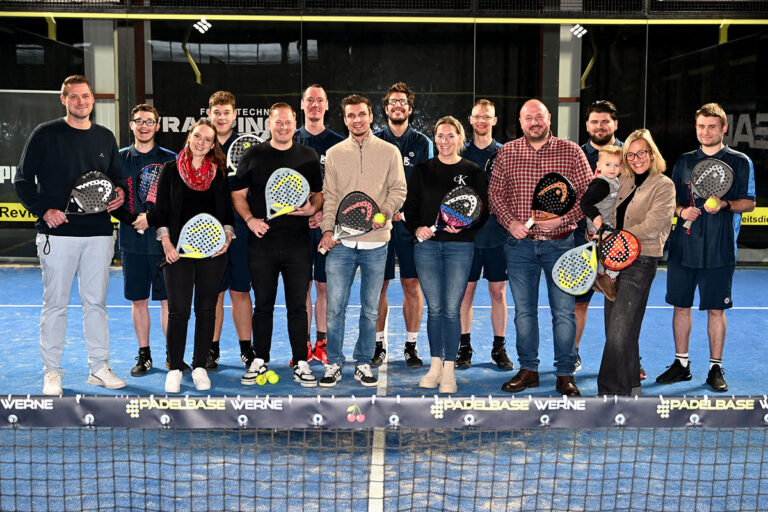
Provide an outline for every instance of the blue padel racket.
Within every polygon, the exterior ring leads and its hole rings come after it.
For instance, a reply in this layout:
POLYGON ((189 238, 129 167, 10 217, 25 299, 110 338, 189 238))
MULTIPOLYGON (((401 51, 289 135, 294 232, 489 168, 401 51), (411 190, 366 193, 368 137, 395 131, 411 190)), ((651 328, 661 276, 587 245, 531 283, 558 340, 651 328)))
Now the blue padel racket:
MULTIPOLYGON (((473 188, 466 186, 459 186, 452 189, 445 194, 442 200, 436 221, 429 229, 435 232, 449 226, 459 229, 466 228, 479 219, 483 210, 483 205, 482 200, 478 194, 473 188)), ((418 242, 423 242, 423 240, 417 237, 418 242)))
MULTIPOLYGON (((159 180, 164 164, 154 163, 146 166, 141 170, 138 176, 138 196, 145 211, 150 211, 154 206, 157 200, 157 192, 159 180)), ((143 230, 137 230, 137 234, 143 234, 143 230)))

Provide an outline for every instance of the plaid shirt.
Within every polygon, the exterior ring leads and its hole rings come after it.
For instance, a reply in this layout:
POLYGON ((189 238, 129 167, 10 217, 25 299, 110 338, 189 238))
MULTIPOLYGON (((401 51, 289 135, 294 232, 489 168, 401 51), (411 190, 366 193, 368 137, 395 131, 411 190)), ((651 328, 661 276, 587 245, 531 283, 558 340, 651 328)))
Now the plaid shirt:
MULTIPOLYGON (((491 212, 496 215, 500 225, 506 229, 514 219, 524 223, 532 216, 531 208, 534 189, 540 178, 550 172, 558 172, 567 178, 573 185, 577 193, 577 205, 593 176, 586 157, 580 147, 574 143, 550 135, 549 139, 539 150, 535 150, 524 136, 503 145, 498 154, 489 186, 489 199, 491 212)), ((580 208, 574 207, 568 213, 561 217, 561 226, 546 235, 553 236, 566 234, 576 229, 576 222, 584 217, 580 208)), ((534 225, 530 233, 541 235, 545 234, 534 225)))

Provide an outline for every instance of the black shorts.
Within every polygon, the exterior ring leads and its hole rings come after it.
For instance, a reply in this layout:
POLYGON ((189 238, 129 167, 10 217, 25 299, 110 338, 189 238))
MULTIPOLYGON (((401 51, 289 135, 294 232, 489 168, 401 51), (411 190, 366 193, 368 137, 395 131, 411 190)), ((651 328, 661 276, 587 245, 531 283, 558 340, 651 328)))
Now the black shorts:
POLYGON ((733 305, 731 294, 732 288, 732 282, 735 266, 729 266, 706 269, 689 268, 669 260, 668 264, 666 302, 671 305, 682 308, 692 308, 695 293, 697 286, 699 291, 699 310, 721 310, 730 309, 733 305))
POLYGON ((235 237, 228 248, 229 262, 225 270, 219 292, 223 292, 227 290, 232 290, 238 292, 250 292, 251 288, 251 280, 248 262, 248 241, 250 234, 250 230, 240 217, 235 212, 235 237))
POLYGON ((391 234, 391 239, 388 245, 388 250, 384 280, 390 280, 395 278, 395 255, 396 253, 400 271, 400 278, 418 278, 414 260, 414 237, 402 221, 393 222, 393 228, 391 234))
POLYGON ((327 278, 326 277, 325 265, 326 257, 317 251, 322 235, 322 230, 318 227, 310 231, 310 242, 313 259, 313 263, 312 280, 322 283, 326 283, 327 278))
POLYGON ((501 282, 507 280, 507 264, 504 245, 498 247, 482 249, 475 248, 473 261, 469 276, 468 282, 475 282, 479 280, 482 271, 484 268, 483 277, 490 282, 501 282))
POLYGON ((149 298, 151 293, 152 300, 167 300, 167 295, 164 282, 163 273, 157 270, 156 264, 164 259, 162 255, 144 255, 127 253, 121 251, 121 257, 124 281, 124 296, 127 300, 134 301, 145 300, 149 298))

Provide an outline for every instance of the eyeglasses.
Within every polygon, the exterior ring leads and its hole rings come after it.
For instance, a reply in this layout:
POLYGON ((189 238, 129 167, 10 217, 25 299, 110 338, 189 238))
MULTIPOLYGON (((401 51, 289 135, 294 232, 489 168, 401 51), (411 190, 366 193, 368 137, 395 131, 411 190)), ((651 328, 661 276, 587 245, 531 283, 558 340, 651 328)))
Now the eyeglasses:
POLYGON ((409 104, 407 99, 389 99, 388 101, 388 105, 393 106, 405 106, 409 104))
POLYGON ((147 120, 135 119, 131 121, 136 125, 139 126, 145 125, 144 126, 152 128, 156 123, 157 125, 157 121, 149 119, 147 120))
POLYGON ((635 153, 629 152, 625 155, 628 161, 633 161, 636 157, 640 159, 645 159, 646 157, 650 152, 649 150, 641 150, 635 153))
POLYGON ((489 122, 495 118, 495 116, 487 116, 489 115, 481 116, 476 116, 472 115, 468 117, 471 120, 489 122))

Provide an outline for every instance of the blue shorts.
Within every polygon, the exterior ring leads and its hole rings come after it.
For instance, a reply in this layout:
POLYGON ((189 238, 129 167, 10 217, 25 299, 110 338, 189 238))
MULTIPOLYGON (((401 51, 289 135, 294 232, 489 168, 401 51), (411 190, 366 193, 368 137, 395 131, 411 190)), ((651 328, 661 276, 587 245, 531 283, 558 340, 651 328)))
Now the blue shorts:
POLYGON ((671 305, 682 308, 692 308, 695 292, 697 286, 699 291, 699 310, 723 310, 731 308, 733 304, 731 294, 733 273, 736 266, 729 266, 706 269, 700 269, 683 266, 676 262, 668 261, 666 302, 671 305))
POLYGON ((310 230, 310 244, 313 257, 313 263, 312 280, 322 283, 326 283, 326 276, 325 265, 326 257, 317 251, 322 235, 322 231, 320 227, 310 230))
POLYGON ((414 260, 414 237, 402 221, 393 222, 393 228, 391 234, 391 239, 389 244, 385 272, 385 281, 394 279, 395 275, 395 255, 396 253, 400 271, 400 278, 418 278, 414 260))
POLYGON ((145 300, 150 297, 150 290, 152 300, 167 300, 167 296, 164 282, 163 273, 157 270, 156 264, 164 259, 162 255, 144 255, 121 252, 121 257, 124 281, 124 296, 127 300, 134 301, 145 300), (156 286, 152 285, 156 282, 156 286))
POLYGON ((228 251, 229 255, 229 261, 223 277, 219 292, 223 292, 227 290, 232 290, 238 292, 250 292, 251 288, 251 281, 250 272, 248 264, 248 241, 250 230, 237 213, 235 211, 235 223, 234 228, 236 237, 232 241, 228 251))
POLYGON ((505 250, 503 245, 498 247, 482 249, 475 248, 473 261, 469 276, 468 282, 475 282, 479 280, 482 271, 484 267, 483 277, 490 282, 501 282, 507 280, 507 267, 505 250))

